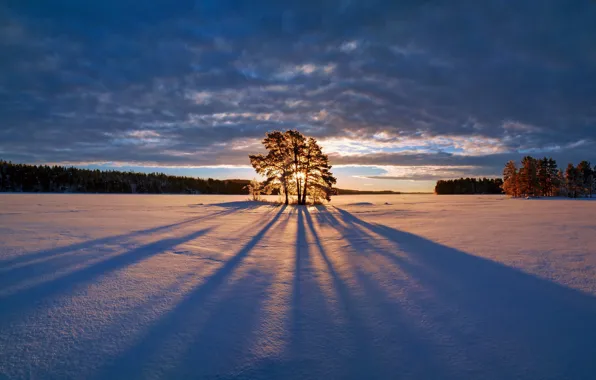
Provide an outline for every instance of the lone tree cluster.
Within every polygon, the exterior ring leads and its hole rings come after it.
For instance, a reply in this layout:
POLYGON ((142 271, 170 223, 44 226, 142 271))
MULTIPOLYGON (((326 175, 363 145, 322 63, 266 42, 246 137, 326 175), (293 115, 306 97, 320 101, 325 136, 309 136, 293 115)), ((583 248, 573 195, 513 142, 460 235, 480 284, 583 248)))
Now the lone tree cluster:
POLYGON ((517 197, 552 196, 566 196, 571 198, 586 197, 591 197, 596 190, 596 167, 592 168, 590 163, 586 161, 582 161, 576 166, 571 163, 569 163, 565 171, 558 169, 556 161, 551 158, 536 159, 530 156, 527 156, 523 158, 519 169, 514 161, 509 161, 506 165, 503 174, 503 191, 510 196, 517 197))
POLYGON ((285 196, 285 204, 289 204, 290 196, 295 196, 298 204, 305 205, 308 197, 315 203, 323 199, 329 201, 334 192, 333 186, 337 181, 331 172, 328 157, 322 151, 320 146, 314 138, 305 136, 295 130, 289 130, 284 132, 278 131, 268 132, 262 143, 268 152, 266 155, 260 154, 249 156, 252 165, 258 174, 266 178, 262 185, 263 192, 270 193, 275 189, 285 196))

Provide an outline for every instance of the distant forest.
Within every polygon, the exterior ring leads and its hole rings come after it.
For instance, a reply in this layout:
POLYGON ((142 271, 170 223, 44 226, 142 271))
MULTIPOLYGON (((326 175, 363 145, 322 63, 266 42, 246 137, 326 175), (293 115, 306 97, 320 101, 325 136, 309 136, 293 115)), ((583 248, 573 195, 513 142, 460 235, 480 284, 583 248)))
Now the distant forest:
MULTIPOLYGON (((145 173, 81 169, 72 167, 18 164, 0 160, 0 192, 43 192, 66 193, 129 193, 152 194, 225 194, 244 195, 249 193, 247 186, 251 181, 240 179, 221 180, 213 179, 199 179, 190 177, 174 176, 158 173, 145 173)), ((338 195, 368 194, 401 194, 393 191, 364 191, 344 189, 337 189, 338 195)), ((272 195, 278 195, 279 191, 272 191, 272 195)))
POLYGON ((158 173, 145 173, 81 169, 72 167, 18 164, 0 160, 0 192, 47 192, 70 193, 129 193, 152 194, 248 194, 247 185, 251 182, 248 180, 233 180, 199 179, 190 177, 174 176, 158 173))
POLYGON ((519 169, 514 161, 508 161, 503 172, 504 178, 503 188, 506 194, 515 197, 558 196, 564 196, 572 198, 591 197, 596 190, 596 165, 593 169, 589 161, 582 161, 576 166, 570 162, 564 171, 558 168, 556 161, 551 158, 536 159, 530 156, 526 156, 522 160, 519 169))
POLYGON ((403 193, 395 191, 387 190, 360 190, 340 189, 336 189, 338 195, 398 195, 403 193))
POLYGON ((591 197, 596 193, 596 166, 592 167, 591 162, 583 161, 576 165, 569 163, 565 170, 559 169, 554 159, 545 157, 540 160, 527 155, 522 159, 520 167, 513 161, 509 161, 504 168, 503 179, 488 179, 464 178, 452 180, 441 180, 436 183, 435 194, 506 194, 513 197, 547 197, 560 196, 572 198, 591 197))
POLYGON ((459 178, 461 179, 445 180, 439 180, 435 187, 435 194, 443 195, 458 194, 503 194, 502 186, 503 184, 503 180, 499 178, 459 178))

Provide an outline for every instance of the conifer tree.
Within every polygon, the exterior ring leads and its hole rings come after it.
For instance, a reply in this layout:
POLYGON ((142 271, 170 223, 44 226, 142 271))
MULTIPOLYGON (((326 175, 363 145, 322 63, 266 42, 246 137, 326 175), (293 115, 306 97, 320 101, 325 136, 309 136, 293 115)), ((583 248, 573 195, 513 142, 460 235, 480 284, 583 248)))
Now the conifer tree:
POLYGON ((519 197, 519 185, 518 170, 514 161, 510 160, 506 165, 503 174, 503 189, 506 194, 515 197, 519 197))
POLYGON ((558 188, 558 195, 563 196, 568 196, 569 192, 569 190, 567 187, 566 179, 565 178, 565 174, 562 169, 559 169, 557 173, 557 181, 559 185, 558 188))
POLYGON ((297 195, 298 203, 301 204, 302 195, 304 184, 304 173, 302 169, 304 151, 306 146, 306 139, 301 133, 295 130, 289 130, 284 133, 287 146, 287 152, 289 160, 292 166, 292 170, 295 178, 295 190, 297 195))
POLYGON ((549 157, 547 166, 548 170, 547 174, 549 183, 548 188, 547 196, 554 196, 558 193, 558 189, 562 182, 559 179, 559 171, 557 166, 557 162, 553 159, 549 157))
POLYGON ((249 156, 251 164, 259 175, 263 175, 266 179, 263 185, 263 189, 267 192, 271 192, 274 189, 278 189, 285 194, 285 205, 289 204, 289 194, 290 182, 294 173, 292 164, 289 159, 289 148, 285 134, 279 131, 273 131, 266 134, 263 144, 268 151, 267 155, 258 154, 249 156))
POLYGON ((594 179, 594 173, 590 163, 587 161, 583 161, 578 164, 577 168, 578 182, 579 188, 580 186, 581 195, 588 195, 592 198, 592 187, 594 179))
POLYGON ((322 150, 314 138, 309 138, 307 141, 301 166, 303 174, 304 188, 300 204, 306 204, 306 200, 307 192, 310 192, 313 200, 322 197, 329 201, 331 196, 332 188, 336 181, 330 171, 331 167, 329 164, 327 155, 323 154, 322 150))
POLYGON ((250 155, 251 164, 259 174, 266 177, 265 187, 280 187, 285 194, 286 204, 289 204, 289 194, 296 194, 298 204, 306 204, 307 196, 314 200, 320 198, 324 198, 329 201, 334 190, 333 185, 337 182, 331 173, 328 159, 314 138, 307 138, 299 132, 294 130, 289 130, 283 133, 278 131, 267 133, 263 144, 268 151, 267 155, 250 155))
POLYGON ((578 180, 579 178, 577 168, 571 163, 569 163, 567 168, 565 172, 565 176, 566 188, 568 193, 568 197, 577 198, 578 194, 578 180))
POLYGON ((550 187, 551 182, 549 176, 549 163, 548 158, 544 157, 544 158, 538 161, 538 168, 537 175, 539 187, 540 188, 539 195, 544 196, 549 195, 550 191, 550 187))
POLYGON ((522 166, 520 169, 519 175, 521 184, 521 191, 522 195, 529 196, 536 196, 539 186, 537 174, 537 169, 536 160, 530 156, 525 156, 522 161, 522 166))

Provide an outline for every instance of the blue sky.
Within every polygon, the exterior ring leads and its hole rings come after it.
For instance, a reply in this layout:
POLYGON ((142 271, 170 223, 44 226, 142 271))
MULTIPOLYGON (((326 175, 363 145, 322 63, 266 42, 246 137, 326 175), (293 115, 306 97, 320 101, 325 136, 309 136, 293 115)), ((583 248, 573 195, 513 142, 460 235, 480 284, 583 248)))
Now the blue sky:
POLYGON ((438 178, 499 175, 505 162, 526 154, 554 156, 563 165, 583 159, 596 160, 596 2, 588 0, 464 1, 413 0, 395 1, 317 0, 272 0, 166 1, 108 0, 92 2, 78 0, 30 1, 6 0, 0 6, 0 158, 29 163, 56 163, 105 168, 122 168, 219 178, 253 178, 247 155, 260 150, 259 142, 267 130, 292 128, 316 137, 330 156, 340 187, 427 191, 438 178))

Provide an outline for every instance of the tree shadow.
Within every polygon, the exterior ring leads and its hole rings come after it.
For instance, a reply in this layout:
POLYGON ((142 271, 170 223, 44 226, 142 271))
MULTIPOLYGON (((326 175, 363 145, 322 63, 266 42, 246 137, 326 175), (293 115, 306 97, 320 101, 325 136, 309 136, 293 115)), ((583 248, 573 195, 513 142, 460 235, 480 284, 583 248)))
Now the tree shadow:
POLYGON ((359 309, 363 306, 353 294, 348 285, 345 283, 337 272, 316 230, 315 224, 307 208, 304 212, 307 226, 318 250, 319 254, 324 262, 328 273, 331 279, 332 286, 338 298, 340 307, 347 322, 346 333, 349 335, 350 345, 347 355, 342 358, 345 362, 346 373, 342 374, 342 378, 353 378, 357 379, 368 378, 375 373, 375 368, 378 368, 376 358, 368 336, 369 332, 361 314, 359 309))
MULTIPOLYGON (((305 206, 292 207, 290 217, 297 221, 294 260, 293 277, 291 285, 291 294, 288 306, 286 328, 287 346, 284 353, 276 360, 261 359, 255 368, 255 363, 239 372, 238 378, 285 378, 289 379, 298 378, 306 378, 307 374, 320 373, 329 367, 338 368, 340 361, 338 355, 327 356, 326 352, 331 352, 334 344, 339 344, 341 338, 335 330, 333 321, 329 318, 328 307, 328 301, 320 288, 318 281, 319 274, 313 260, 313 254, 308 241, 305 220, 305 206), (327 357, 328 360, 322 361, 320 357, 327 357), (262 364, 267 368, 259 368, 262 364)), ((348 369, 340 369, 345 374, 348 369)))
MULTIPOLYGON (((418 349, 423 345, 403 320, 403 312, 387 306, 388 299, 383 296, 381 290, 367 283, 366 300, 343 280, 334 265, 331 256, 338 254, 328 252, 318 231, 317 224, 307 208, 297 206, 294 217, 297 223, 292 291, 288 313, 288 339, 286 352, 280 356, 263 358, 233 372, 225 371, 212 379, 294 379, 327 378, 350 379, 426 378, 441 378, 442 373, 437 371, 436 367, 413 370, 407 367, 431 367, 429 351, 418 349), (328 280, 336 302, 331 301, 321 287, 328 280), (382 333, 386 332, 388 325, 393 328, 390 332, 400 340, 390 338, 383 340, 382 333), (398 352, 404 358, 394 357, 387 361, 387 350, 390 354, 398 352), (322 263, 322 267, 316 268, 315 259, 322 263), (338 314, 331 312, 332 305, 336 306, 338 314), (399 352, 389 345, 400 346, 399 352)), ((349 272, 343 276, 352 276, 349 272)))
MULTIPOLYGON (((473 378, 498 379, 591 379, 596 371, 596 301, 593 297, 517 270, 391 227, 367 222, 342 209, 321 207, 311 214, 306 206, 293 208, 289 214, 283 206, 264 217, 264 226, 224 263, 198 285, 186 293, 173 308, 154 320, 153 299, 141 307, 154 321, 121 353, 96 366, 95 378, 300 379, 308 378, 377 379, 395 378, 448 379, 473 378), (255 326, 262 321, 264 302, 275 276, 272 270, 243 264, 266 235, 282 233, 289 219, 296 222, 294 263, 284 261, 283 268, 293 265, 294 281, 285 283, 287 318, 282 335, 287 350, 276 356, 253 354, 250 350, 256 338, 267 340, 255 326), (347 243, 330 250, 322 231, 335 229, 347 243), (408 274, 405 278, 392 278, 393 272, 386 267, 408 274)), ((175 239, 167 239, 140 247, 0 300, 0 326, 8 326, 9 317, 19 316, 24 309, 58 294, 64 294, 105 274, 128 266, 207 232, 203 230, 175 239)), ((102 345, 114 345, 108 338, 102 345)), ((127 328, 116 323, 114 329, 127 328)))
MULTIPOLYGON (((596 298, 525 273, 513 268, 445 246, 419 236, 382 225, 369 223, 337 207, 339 218, 324 210, 321 221, 343 232, 356 251, 365 250, 393 258, 393 263, 415 280, 433 298, 411 296, 413 301, 424 309, 438 339, 450 338, 465 357, 480 367, 479 377, 508 378, 590 378, 596 371, 596 298), (391 252, 375 243, 383 239, 393 244, 395 252, 391 252), (405 253, 411 260, 399 259, 397 252, 405 253)), ((444 372, 436 374, 445 379, 451 373, 455 379, 467 373, 455 363, 439 362, 439 371, 443 366, 444 372)), ((380 297, 385 297, 378 291, 378 282, 363 281, 366 287, 380 297)), ((400 312, 394 302, 387 301, 387 316, 400 312)), ((442 352, 420 348, 424 351, 444 356, 442 352)), ((428 361, 428 355, 421 355, 416 361, 428 361)), ((395 319, 386 322, 397 323, 395 319)), ((423 365, 419 362, 411 365, 423 365)))
POLYGON ((175 367, 162 369, 163 373, 151 372, 153 376, 169 378, 203 378, 220 367, 222 359, 232 362, 236 359, 234 350, 241 350, 237 344, 238 340, 247 343, 242 337, 251 332, 264 292, 260 290, 268 286, 271 280, 266 278, 257 289, 247 279, 243 279, 234 287, 240 296, 232 294, 231 298, 215 300, 215 295, 228 279, 266 234, 278 221, 285 209, 284 205, 255 236, 227 261, 195 289, 190 291, 175 307, 155 323, 134 345, 100 369, 95 378, 138 378, 155 368, 163 368, 162 358, 159 353, 168 343, 168 358, 177 363, 175 367), (206 319, 202 318, 213 304, 217 306, 206 319), (235 335, 227 335, 226 331, 233 331, 235 335), (181 357, 171 357, 175 352, 181 357), (242 294, 249 298, 243 300, 242 294))
POLYGON ((0 303, 3 313, 0 314, 0 325, 3 325, 10 316, 15 317, 22 314, 25 309, 34 307, 52 296, 67 292, 71 292, 77 288, 90 283, 97 278, 147 259, 173 247, 195 239, 207 233, 212 228, 206 228, 180 237, 160 240, 117 255, 64 275, 49 281, 37 284, 17 292, 4 296, 0 296, 0 303))
POLYGON ((312 217, 306 218, 320 252, 327 266, 337 293, 346 313, 347 319, 346 334, 351 336, 353 351, 345 360, 344 366, 351 369, 348 378, 358 378, 381 379, 392 378, 397 373, 406 378, 446 378, 446 369, 438 364, 433 354, 433 347, 427 336, 418 329, 402 306, 391 299, 379 282, 379 278, 370 273, 370 268, 362 269, 358 258, 367 259, 377 248, 370 237, 358 229, 346 227, 326 208, 322 208, 315 215, 319 228, 332 228, 338 231, 354 250, 336 251, 332 255, 328 255, 317 233, 312 217), (352 284, 348 285, 342 280, 333 266, 330 256, 335 255, 341 255, 345 266, 349 267, 344 274, 352 279, 352 284))
MULTIPOLYGON (((121 242, 140 237, 181 227, 207 218, 211 219, 233 213, 236 210, 224 210, 197 217, 189 218, 179 222, 119 235, 110 236, 46 250, 28 253, 11 258, 0 260, 0 271, 3 277, 13 276, 16 278, 26 274, 35 273, 37 269, 30 265, 38 266, 42 268, 48 264, 47 260, 63 255, 72 253, 81 250, 85 250, 100 246, 111 244, 117 244, 121 242), (40 264, 34 261, 44 259, 40 264), (14 275, 10 272, 14 271, 14 275)), ((62 263, 56 267, 64 266, 62 263)))
POLYGON ((245 201, 239 201, 227 202, 208 204, 208 206, 213 206, 230 209, 239 210, 245 210, 256 209, 262 207, 280 207, 281 205, 280 203, 265 201, 252 201, 249 200, 245 201))

